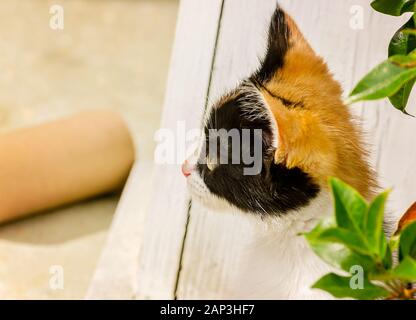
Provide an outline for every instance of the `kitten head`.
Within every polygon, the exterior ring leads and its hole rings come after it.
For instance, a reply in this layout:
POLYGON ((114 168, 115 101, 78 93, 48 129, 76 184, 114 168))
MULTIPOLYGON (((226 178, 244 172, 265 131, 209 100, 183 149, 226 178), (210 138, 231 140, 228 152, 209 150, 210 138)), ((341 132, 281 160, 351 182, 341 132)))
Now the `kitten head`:
POLYGON ((290 16, 278 7, 273 15, 269 30, 267 52, 258 70, 244 81, 233 91, 225 95, 205 113, 204 137, 194 163, 186 162, 182 168, 194 197, 210 205, 217 203, 234 206, 244 211, 270 215, 279 215, 305 206, 321 192, 327 189, 328 176, 336 176, 350 184, 366 197, 371 195, 372 182, 371 173, 365 159, 366 155, 362 148, 358 130, 354 126, 351 115, 341 100, 342 89, 333 78, 324 62, 311 48, 290 16))

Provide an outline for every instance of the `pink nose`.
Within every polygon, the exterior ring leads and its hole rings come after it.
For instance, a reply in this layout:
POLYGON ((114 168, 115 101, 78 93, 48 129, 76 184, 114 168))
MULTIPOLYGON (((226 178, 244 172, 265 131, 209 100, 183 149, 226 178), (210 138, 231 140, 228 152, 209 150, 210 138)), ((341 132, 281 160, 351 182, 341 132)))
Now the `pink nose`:
POLYGON ((181 169, 184 176, 187 177, 190 175, 191 175, 192 167, 192 166, 186 159, 182 165, 181 169))

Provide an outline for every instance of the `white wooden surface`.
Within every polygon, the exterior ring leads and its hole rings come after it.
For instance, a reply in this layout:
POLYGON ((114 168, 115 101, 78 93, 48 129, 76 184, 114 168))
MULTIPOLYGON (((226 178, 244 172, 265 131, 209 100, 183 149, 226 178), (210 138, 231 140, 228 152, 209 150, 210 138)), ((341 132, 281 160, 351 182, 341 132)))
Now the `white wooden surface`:
POLYGON ((86 299, 133 299, 135 292, 139 253, 143 237, 144 225, 151 187, 148 182, 152 180, 153 164, 138 162, 133 166, 116 210, 107 240, 87 292, 86 299))
MULTIPOLYGON (((190 216, 183 256, 178 288, 177 297, 181 299, 193 299, 201 297, 209 299, 221 298, 227 290, 227 285, 233 272, 238 266, 238 258, 244 247, 245 241, 249 240, 250 226, 238 216, 216 214, 205 209, 197 203, 193 203, 190 216)), ((275 6, 275 1, 237 0, 226 0, 224 4, 220 31, 214 65, 209 99, 211 103, 227 90, 235 87, 238 81, 249 75, 258 67, 258 61, 265 49, 266 31, 275 6)))
MULTIPOLYGON (((236 216, 222 216, 208 211, 193 202, 191 210, 187 210, 189 198, 178 165, 156 165, 153 191, 151 196, 143 234, 139 242, 141 246, 137 276, 137 298, 176 298, 183 299, 206 298, 221 298, 227 291, 227 286, 247 237, 250 228, 236 216)), ((221 94, 253 71, 264 50, 268 23, 276 0, 182 0, 167 92, 162 127, 174 128, 178 120, 186 120, 188 128, 198 127, 208 97, 211 102, 221 94)), ((315 50, 326 59, 332 71, 348 93, 361 77, 385 58, 390 37, 408 17, 395 18, 376 13, 370 8, 368 0, 283 0, 279 3, 292 15, 315 50), (361 7, 363 11, 363 29, 353 29, 350 24, 355 10, 361 7)), ((352 111, 363 120, 363 124, 372 153, 372 162, 379 174, 382 187, 394 187, 390 199, 390 209, 398 214, 403 212, 416 198, 415 182, 416 178, 416 120, 399 113, 385 101, 375 101, 351 106, 352 111)), ((409 112, 416 115, 416 97, 413 93, 409 105, 409 112)), ((130 201, 133 208, 135 200, 133 196, 130 201)))
MULTIPOLYGON (((198 127, 206 101, 206 96, 208 88, 217 34, 217 24, 221 11, 222 2, 218 0, 182 0, 179 11, 177 28, 165 101, 164 112, 161 127, 176 131, 179 121, 185 121, 189 129, 198 127)), ((137 298, 149 298, 170 299, 174 298, 188 216, 189 197, 186 191, 186 184, 180 171, 179 164, 155 164, 155 182, 148 211, 142 248, 139 258, 137 298)))

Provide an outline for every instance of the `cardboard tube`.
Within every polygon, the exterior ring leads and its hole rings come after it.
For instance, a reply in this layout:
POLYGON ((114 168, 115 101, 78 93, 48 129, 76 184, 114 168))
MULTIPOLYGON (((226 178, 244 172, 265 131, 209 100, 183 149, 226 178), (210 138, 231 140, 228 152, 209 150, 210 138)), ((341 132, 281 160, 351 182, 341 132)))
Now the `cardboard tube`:
POLYGON ((85 199, 120 188, 123 184, 134 161, 134 147, 127 128, 121 117, 116 113, 108 111, 96 111, 92 112, 84 112, 69 118, 29 128, 22 129, 0 135, 0 223, 24 216, 33 213, 85 199))

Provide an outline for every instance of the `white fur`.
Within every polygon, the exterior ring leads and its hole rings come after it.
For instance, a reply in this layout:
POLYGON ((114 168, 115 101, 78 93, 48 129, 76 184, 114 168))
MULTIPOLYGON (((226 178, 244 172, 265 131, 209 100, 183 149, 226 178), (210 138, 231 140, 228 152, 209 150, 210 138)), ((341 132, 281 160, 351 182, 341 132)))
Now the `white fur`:
POLYGON ((331 267, 321 260, 309 247, 304 237, 300 233, 310 231, 324 214, 329 214, 331 205, 328 195, 324 193, 312 201, 310 205, 296 212, 290 212, 281 217, 270 218, 264 221, 254 216, 246 217, 256 223, 254 238, 250 246, 248 246, 241 260, 241 269, 236 274, 233 285, 231 298, 248 299, 328 299, 332 297, 325 292, 310 288, 321 276, 331 271, 331 267))
POLYGON ((310 288, 312 284, 325 274, 331 271, 331 267, 317 257, 309 247, 305 239, 300 233, 310 231, 321 218, 332 213, 332 205, 328 191, 321 191, 318 197, 312 200, 309 205, 299 210, 288 212, 281 216, 262 218, 258 215, 241 212, 223 200, 210 193, 202 180, 197 173, 193 172, 188 178, 188 184, 193 201, 197 201, 210 208, 213 214, 219 214, 230 213, 239 215, 243 219, 248 219, 253 228, 253 240, 244 251, 239 264, 239 268, 235 273, 228 290, 230 295, 222 298, 229 299, 330 299, 331 296, 322 291, 310 288))

